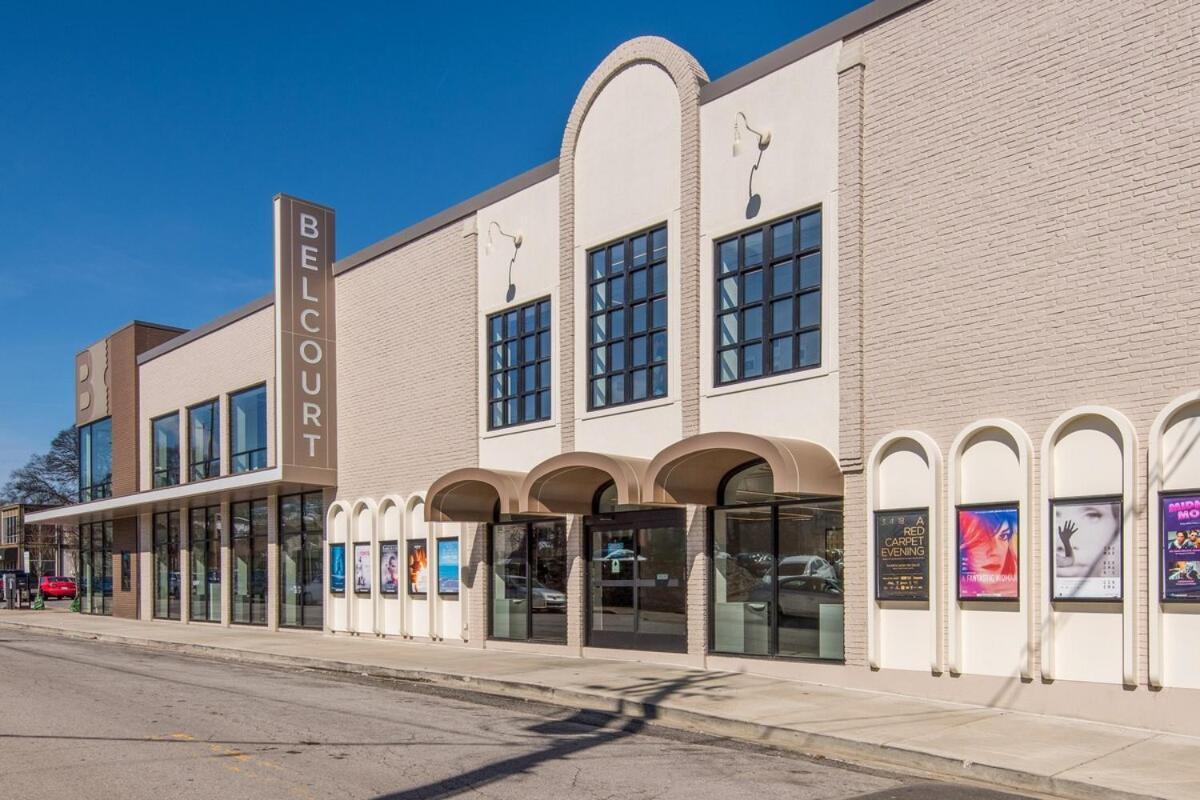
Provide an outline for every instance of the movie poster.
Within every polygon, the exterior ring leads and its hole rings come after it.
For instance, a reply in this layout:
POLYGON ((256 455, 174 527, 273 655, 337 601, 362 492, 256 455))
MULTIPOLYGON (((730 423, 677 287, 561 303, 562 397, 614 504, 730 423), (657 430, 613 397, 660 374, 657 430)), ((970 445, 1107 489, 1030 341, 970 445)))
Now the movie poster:
POLYGON ((459 540, 455 538, 437 539, 437 570, 438 590, 439 594, 459 594, 459 540))
POLYGON ((335 593, 341 593, 345 591, 345 544, 330 544, 330 590, 335 593))
POLYGON ((875 516, 876 572, 876 596, 878 600, 912 600, 923 601, 929 599, 929 564, 928 509, 904 511, 878 511, 875 516))
POLYGON ((1121 500, 1110 498, 1087 498, 1075 500, 1056 500, 1051 503, 1053 542, 1052 599, 1057 600, 1120 600, 1122 596, 1122 547, 1123 517, 1121 500))
POLYGON ((380 588, 382 593, 389 594, 394 594, 398 592, 399 557, 398 550, 398 542, 392 541, 388 542, 380 542, 380 588))
POLYGON ((1013 600, 1019 598, 1018 547, 1019 512, 1017 505, 961 507, 957 509, 958 597, 964 600, 977 599, 986 600, 990 599, 1013 600))
POLYGON ((371 545, 367 543, 355 543, 354 548, 354 589, 356 593, 371 593, 371 575, 372 571, 371 558, 371 545))
POLYGON ((425 540, 408 540, 407 545, 407 555, 408 595, 425 595, 428 591, 428 559, 427 546, 425 540))
POLYGON ((1200 600, 1200 494, 1161 496, 1161 511, 1162 561, 1164 571, 1162 596, 1164 600, 1200 600))

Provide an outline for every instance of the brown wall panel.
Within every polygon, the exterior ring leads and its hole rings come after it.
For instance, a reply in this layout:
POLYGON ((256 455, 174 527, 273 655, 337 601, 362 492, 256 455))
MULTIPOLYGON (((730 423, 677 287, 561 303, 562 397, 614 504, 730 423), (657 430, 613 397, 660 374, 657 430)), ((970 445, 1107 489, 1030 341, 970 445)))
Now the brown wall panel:
POLYGON ((112 561, 111 567, 113 596, 113 616, 134 619, 138 618, 138 588, 139 584, 138 565, 138 539, 137 532, 138 522, 136 517, 113 520, 112 561), (123 591, 122 568, 122 552, 129 552, 129 591, 123 591))

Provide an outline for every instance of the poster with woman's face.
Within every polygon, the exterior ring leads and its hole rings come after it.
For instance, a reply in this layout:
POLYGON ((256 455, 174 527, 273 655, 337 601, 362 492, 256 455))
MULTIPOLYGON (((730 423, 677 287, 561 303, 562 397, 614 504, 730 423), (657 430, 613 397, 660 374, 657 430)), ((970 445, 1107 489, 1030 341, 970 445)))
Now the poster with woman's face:
POLYGON ((1018 536, 1019 514, 1017 505, 965 508, 958 508, 958 599, 1017 599, 1019 595, 1018 564, 1018 536))
POLYGON ((1120 600, 1122 595, 1122 502, 1118 499, 1101 498, 1052 502, 1053 555, 1052 596, 1054 600, 1120 600))
POLYGON ((369 593, 371 589, 371 545, 367 543, 359 543, 354 545, 354 588, 356 593, 369 593))
POLYGON ((423 595, 428 594, 429 568, 427 546, 424 540, 410 540, 407 544, 407 559, 408 595, 423 595))
POLYGON ((387 594, 393 594, 398 592, 399 559, 398 548, 398 542, 380 542, 380 582, 381 592, 387 594))
POLYGON ((1161 498, 1161 521, 1163 577, 1163 600, 1200 600, 1200 494, 1165 497, 1161 498))
POLYGON ((341 593, 345 591, 345 544, 331 544, 329 548, 330 552, 330 588, 332 592, 341 593))

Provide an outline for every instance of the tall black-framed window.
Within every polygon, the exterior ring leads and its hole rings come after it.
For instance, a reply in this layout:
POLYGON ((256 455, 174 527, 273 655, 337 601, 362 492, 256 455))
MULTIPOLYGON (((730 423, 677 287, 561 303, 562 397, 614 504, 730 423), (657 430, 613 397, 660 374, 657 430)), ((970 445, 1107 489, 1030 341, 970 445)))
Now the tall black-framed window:
POLYGON ((111 418, 106 418, 78 428, 79 482, 79 502, 86 502, 110 497, 112 493, 112 435, 111 418))
POLYGON ((770 468, 760 462, 735 470, 724 482, 719 506, 709 509, 710 589, 709 649, 716 653, 839 661, 844 658, 844 556, 843 501, 839 498, 786 498, 773 494, 770 468))
POLYGON ((551 418, 551 302, 548 297, 488 317, 488 427, 492 430, 536 421, 547 420, 551 418))
POLYGON ((180 620, 180 511, 154 513, 153 521, 154 589, 154 618, 180 620))
POLYGON ((232 582, 231 591, 231 621, 237 624, 265 625, 267 614, 267 542, 268 508, 266 499, 231 503, 232 582))
POLYGON ((266 388, 264 384, 231 394, 229 400, 230 454, 230 473, 235 474, 267 467, 267 437, 266 388))
POLYGON ((821 362, 821 330, 822 262, 821 211, 820 207, 780 219, 716 242, 715 247, 715 349, 714 380, 717 386, 818 367, 821 362))
POLYGON ((179 421, 178 411, 157 418, 152 421, 152 487, 157 488, 175 485, 180 482, 179 421))
POLYGON ((279 519, 281 550, 280 567, 280 625, 286 627, 323 628, 324 594, 323 526, 325 512, 322 493, 318 491, 301 494, 288 495, 279 497, 279 519))
POLYGON ((97 615, 112 615, 113 578, 112 552, 113 526, 112 521, 81 524, 79 530, 80 552, 80 578, 78 582, 82 612, 97 615))
POLYGON ((221 523, 220 508, 215 506, 190 509, 190 538, 189 542, 190 556, 190 607, 189 618, 194 621, 217 622, 221 620, 221 598, 220 529, 221 523))
POLYGON ((194 481, 220 476, 220 442, 219 431, 220 425, 218 400, 214 399, 188 408, 189 458, 189 480, 194 481))
POLYGON ((589 251, 587 258, 588 280, 588 409, 595 410, 667 396, 668 389, 668 325, 667 228, 665 224, 589 251))

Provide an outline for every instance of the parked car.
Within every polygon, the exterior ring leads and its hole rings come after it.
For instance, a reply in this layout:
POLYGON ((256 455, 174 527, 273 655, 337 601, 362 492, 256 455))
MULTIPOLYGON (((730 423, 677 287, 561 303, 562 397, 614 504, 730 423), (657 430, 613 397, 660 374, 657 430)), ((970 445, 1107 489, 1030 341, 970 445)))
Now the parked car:
MULTIPOLYGON (((804 575, 782 576, 779 581, 778 593, 780 626, 790 626, 814 624, 819 618, 821 605, 843 604, 843 596, 841 587, 836 580, 820 576, 804 575)), ((748 598, 751 602, 768 603, 773 599, 773 588, 769 580, 750 592, 748 598)))
MULTIPOLYGON (((566 594, 549 588, 534 578, 532 605, 534 611, 548 610, 553 611, 562 611, 566 606, 566 594)), ((527 597, 527 582, 525 576, 513 575, 505 578, 506 592, 514 599, 527 597)))
POLYGON ((794 555, 780 559, 778 572, 782 576, 812 576, 832 579, 836 580, 838 576, 836 568, 823 557, 816 555, 794 555))
POLYGON ((40 592, 44 597, 52 599, 72 599, 76 597, 77 591, 77 585, 73 578, 62 576, 42 576, 40 584, 40 592))

